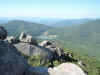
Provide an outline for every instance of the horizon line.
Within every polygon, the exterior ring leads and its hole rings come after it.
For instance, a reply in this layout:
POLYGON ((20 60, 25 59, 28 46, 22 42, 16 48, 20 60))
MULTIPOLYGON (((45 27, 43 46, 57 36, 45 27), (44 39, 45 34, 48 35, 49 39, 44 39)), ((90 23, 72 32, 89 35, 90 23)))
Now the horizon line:
POLYGON ((46 18, 59 19, 100 19, 100 17, 70 17, 72 18, 66 17, 44 17, 40 16, 40 17, 28 16, 0 16, 0 18, 46 18))

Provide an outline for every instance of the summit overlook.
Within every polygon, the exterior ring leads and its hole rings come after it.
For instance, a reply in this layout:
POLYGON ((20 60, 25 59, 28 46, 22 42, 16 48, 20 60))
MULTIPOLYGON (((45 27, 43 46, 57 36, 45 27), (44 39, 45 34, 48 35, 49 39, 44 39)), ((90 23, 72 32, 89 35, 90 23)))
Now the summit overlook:
MULTIPOLYGON (((76 63, 80 62, 76 59, 74 59, 72 54, 63 52, 63 49, 60 48, 56 46, 57 45, 52 43, 54 42, 46 41, 39 43, 41 44, 36 43, 36 40, 32 38, 32 36, 31 35, 27 35, 24 33, 22 33, 20 37, 19 38, 19 39, 13 37, 12 39, 12 37, 6 38, 7 36, 7 31, 2 27, 0 27, 0 62, 1 60, 0 65, 0 73, 3 75, 59 75, 57 74, 62 75, 67 75, 65 74, 70 75, 87 75, 85 74, 89 73, 84 70, 84 71, 79 67, 73 63, 73 65, 71 62, 78 62, 76 63), (55 60, 58 60, 60 63, 65 62, 69 62, 71 63, 64 63, 57 67, 54 67, 55 64, 54 63, 55 60), (36 64, 38 63, 41 63, 39 64, 38 65, 37 67, 36 64), (49 65, 48 66, 48 67, 45 66, 49 65), (73 71, 70 70, 73 69, 73 71), (51 66, 50 64, 51 62, 51 66), (43 67, 44 66, 46 67, 43 67)), ((80 63, 79 65, 82 67, 80 63)))
POLYGON ((0 74, 5 75, 100 75, 100 9, 100 0, 1 0, 0 3, 0 74))
MULTIPOLYGON (((30 75, 30 71, 33 75, 36 71, 37 74, 35 75, 39 75, 43 74, 44 75, 44 71, 48 72, 45 74, 48 75, 48 73, 58 75, 57 71, 59 71, 60 73, 58 74, 62 75, 62 71, 64 71, 66 75, 69 68, 66 68, 66 70, 62 70, 60 72, 59 68, 59 66, 63 63, 65 63, 66 66, 72 66, 73 72, 72 71, 68 71, 68 74, 71 75, 77 75, 76 70, 74 74, 74 70, 77 68, 74 69, 74 64, 79 65, 83 71, 82 72, 89 75, 94 74, 97 72, 99 73, 99 51, 99 29, 100 28, 99 23, 100 20, 98 19, 96 20, 90 20, 86 22, 79 24, 70 26, 54 27, 42 24, 25 21, 20 20, 16 20, 5 22, 7 23, 0 24, 0 26, 3 26, 5 29, 6 30, 2 31, 3 28, 1 27, 1 34, 0 32, 1 37, 2 37, 1 40, 4 40, 4 43, 9 42, 6 44, 9 44, 13 45, 20 54, 21 56, 25 56, 24 57, 23 61, 25 58, 27 61, 22 63, 27 63, 27 66, 31 66, 32 67, 28 67, 26 73, 30 75), (53 35, 52 36, 56 35, 58 37, 52 37, 52 39, 50 39, 51 37, 49 36, 53 35), (40 36, 45 37, 43 38, 39 38, 40 36), (4 39, 2 39, 3 38, 4 36, 4 39), (49 38, 44 38, 47 37, 49 38), (40 67, 43 66, 45 67, 40 67), (43 69, 42 71, 40 70, 43 69), (57 65, 58 67, 56 67, 57 65), (73 64, 70 64, 71 63, 73 64), (57 72, 54 72, 55 71, 57 72)), ((63 68, 63 66, 60 67, 61 68, 63 68)), ((2 47, 1 45, 1 49, 2 50, 2 47)), ((81 71, 80 69, 79 73, 81 71)), ((8 71, 9 73, 11 72, 9 71, 8 71)), ((1 53, 3 52, 1 51, 1 53)), ((83 73, 82 75, 84 75, 83 73)), ((2 45, 2 42, 1 43, 2 45)), ((78 71, 78 68, 77 69, 78 71)))

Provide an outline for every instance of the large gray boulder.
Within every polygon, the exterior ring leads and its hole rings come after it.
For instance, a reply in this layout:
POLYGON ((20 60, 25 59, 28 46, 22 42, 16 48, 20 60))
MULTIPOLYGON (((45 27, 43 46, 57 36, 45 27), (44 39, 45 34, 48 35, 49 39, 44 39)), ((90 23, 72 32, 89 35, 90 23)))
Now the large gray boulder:
POLYGON ((20 52, 18 52, 16 48, 12 45, 7 42, 5 42, 1 40, 0 41, 0 75, 23 75, 26 70, 28 67, 28 65, 26 61, 23 57, 24 56, 21 56, 20 52))
POLYGON ((63 49, 57 47, 55 42, 53 41, 54 42, 47 40, 44 41, 38 44, 41 46, 47 48, 53 52, 56 52, 60 57, 63 51, 63 49))
POLYGON ((4 27, 0 26, 0 39, 3 40, 7 37, 7 32, 4 27))
POLYGON ((48 73, 49 71, 49 75, 86 75, 82 69, 76 65, 72 63, 64 63, 60 65, 57 67, 52 68, 54 69, 50 68, 49 67, 48 73))
POLYGON ((51 53, 51 51, 47 48, 41 47, 43 46, 38 46, 27 43, 23 43, 21 42, 17 44, 14 44, 15 47, 22 53, 29 56, 37 55, 42 54, 40 55, 45 54, 50 55, 51 53))
POLYGON ((37 56, 37 55, 41 56, 41 60, 40 61, 41 65, 42 65, 48 62, 48 59, 51 63, 53 60, 51 59, 54 59, 55 53, 50 50, 50 49, 42 47, 43 46, 37 46, 39 45, 35 46, 37 45, 32 45, 28 43, 19 43, 14 45, 19 51, 25 55, 32 56, 37 56))

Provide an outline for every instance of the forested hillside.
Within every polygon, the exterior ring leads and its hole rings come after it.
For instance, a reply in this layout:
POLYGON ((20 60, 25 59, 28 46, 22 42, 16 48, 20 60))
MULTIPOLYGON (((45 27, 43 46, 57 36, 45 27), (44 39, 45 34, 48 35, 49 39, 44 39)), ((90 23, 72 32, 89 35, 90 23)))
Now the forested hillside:
POLYGON ((97 57, 95 56, 99 57, 100 56, 99 52, 100 54, 99 48, 100 50, 100 20, 98 20, 100 19, 96 20, 84 23, 85 24, 81 24, 78 26, 65 27, 61 28, 50 29, 49 32, 49 34, 54 34, 58 35, 57 39, 61 42, 62 42, 64 46, 68 48, 72 48, 73 50, 78 52, 85 53, 85 54, 93 57, 97 57))
POLYGON ((51 26, 56 27, 64 27, 77 25, 85 23, 93 20, 94 19, 66 19, 62 20, 51 25, 51 26))
POLYGON ((19 20, 15 20, 13 21, 9 21, 8 23, 2 24, 0 26, 4 26, 7 30, 9 35, 13 35, 18 36, 21 32, 25 32, 30 34, 34 36, 36 36, 40 35, 44 32, 50 28, 51 28, 51 27, 43 25, 44 24, 40 24, 28 22, 19 20))
POLYGON ((98 38, 100 34, 100 20, 96 20, 88 22, 78 25, 80 26, 73 26, 67 27, 63 27, 51 29, 49 31, 50 34, 58 34, 60 38, 60 39, 67 40, 71 40, 76 41, 74 40, 79 41, 85 41, 83 42, 87 41, 92 42, 99 43, 99 41, 100 39, 98 38))

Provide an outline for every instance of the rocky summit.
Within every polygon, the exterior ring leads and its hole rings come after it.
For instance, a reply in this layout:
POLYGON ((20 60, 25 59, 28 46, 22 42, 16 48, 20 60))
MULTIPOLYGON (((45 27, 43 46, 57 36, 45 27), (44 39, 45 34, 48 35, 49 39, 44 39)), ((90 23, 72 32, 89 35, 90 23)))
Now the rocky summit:
POLYGON ((7 37, 7 32, 4 27, 0 26, 0 39, 3 40, 7 37))
MULTIPOLYGON (((15 43, 14 40, 16 38, 12 38, 11 37, 10 42, 6 40, 3 39, 6 39, 7 35, 6 29, 5 31, 4 28, 1 27, 0 32, 0 75, 86 75, 82 69, 76 65, 72 63, 64 63, 59 65, 59 66, 51 68, 46 67, 42 66, 29 66, 29 65, 25 59, 22 55, 23 53, 30 56, 32 55, 39 54, 42 56, 44 56, 45 61, 43 62, 46 62, 46 59, 50 59, 49 60, 52 64, 53 66, 53 59, 60 58, 65 55, 62 54, 64 54, 62 49, 58 48, 54 45, 48 41, 48 42, 43 43, 43 47, 42 45, 38 45, 35 40, 35 44, 34 41, 33 42, 32 37, 24 37, 24 42, 22 37, 19 41, 20 42, 15 43), (56 51, 59 49, 59 52, 56 51), (13 40, 13 44, 12 42, 13 40), (44 46, 45 44, 45 48, 44 46), (60 55, 59 53, 60 51, 60 55), (2 33, 3 32, 5 33, 2 33), (26 41, 27 40, 29 41, 26 41)), ((67 57, 68 59, 68 56, 67 57)))

